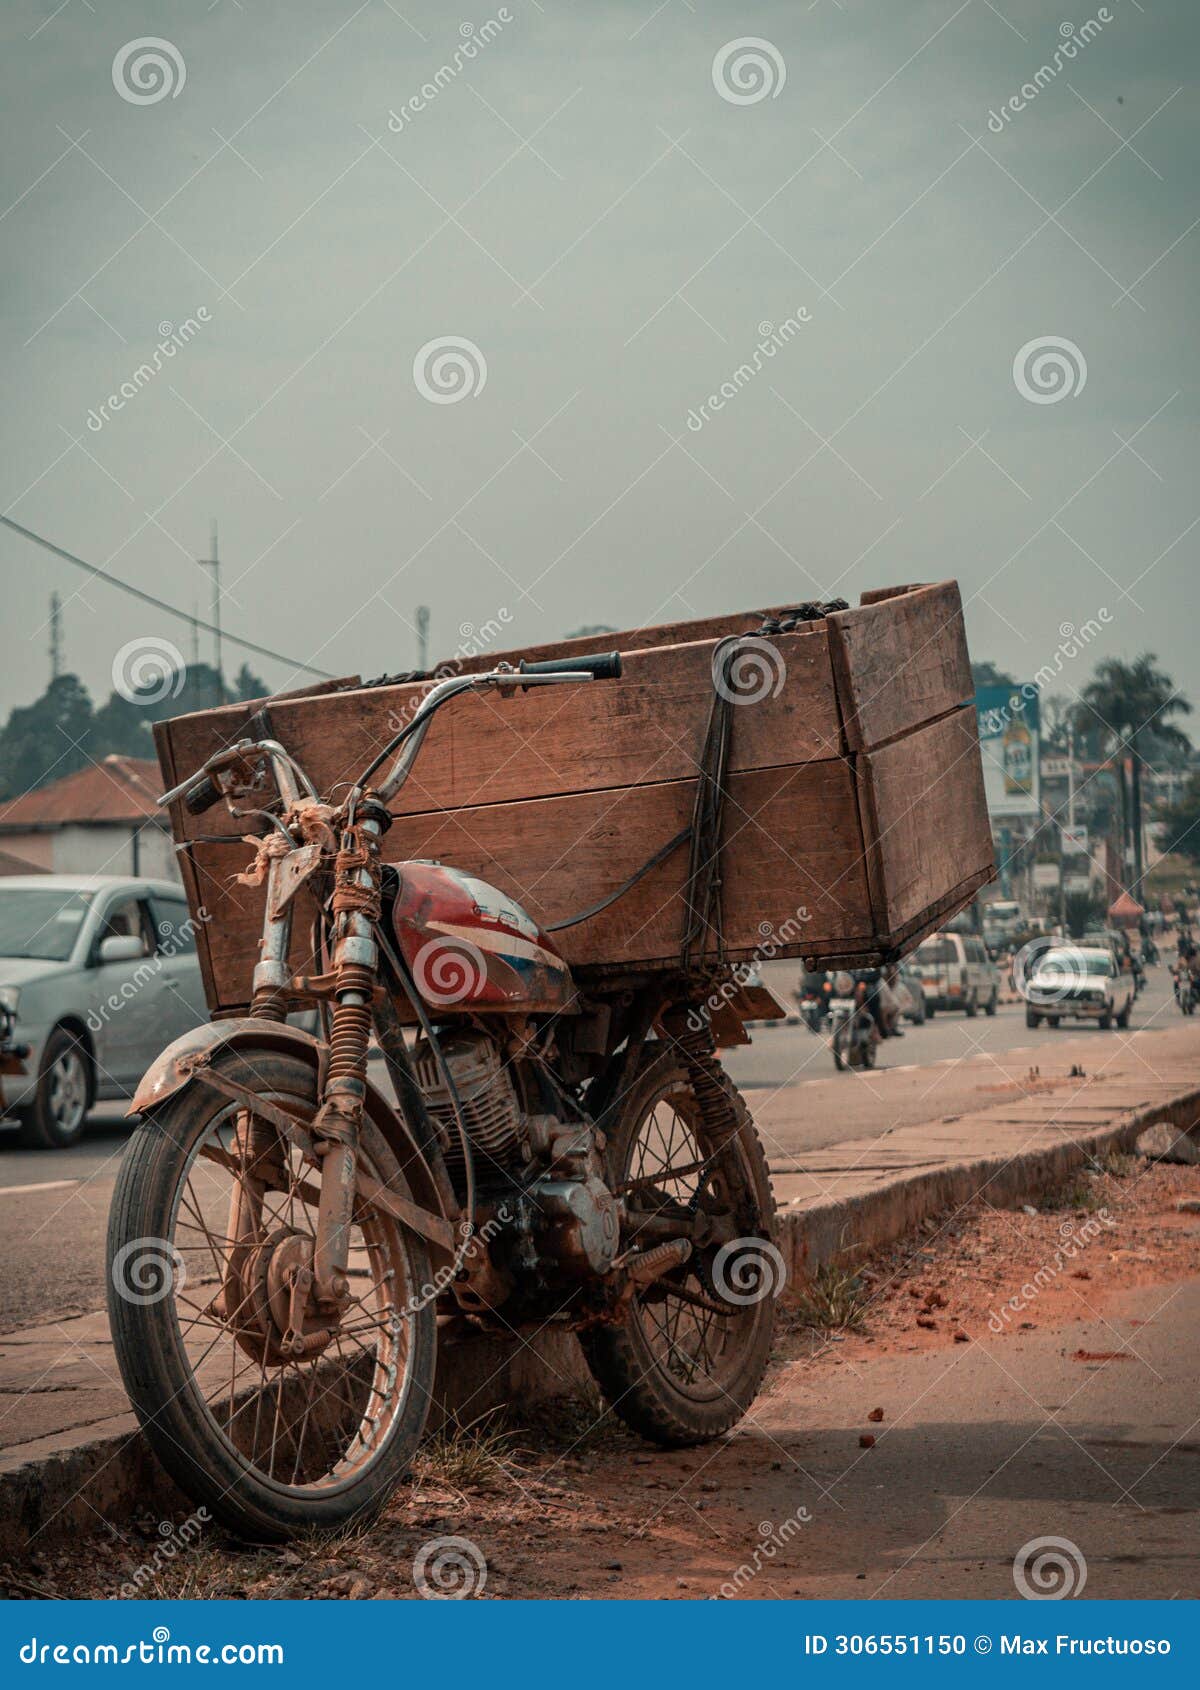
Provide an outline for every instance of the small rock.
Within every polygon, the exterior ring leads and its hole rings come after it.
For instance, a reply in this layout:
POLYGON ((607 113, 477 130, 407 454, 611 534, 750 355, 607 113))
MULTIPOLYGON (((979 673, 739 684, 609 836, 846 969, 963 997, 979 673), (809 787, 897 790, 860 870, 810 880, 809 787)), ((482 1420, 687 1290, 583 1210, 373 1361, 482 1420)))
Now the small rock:
POLYGON ((1073 1270, 1071 1277, 1085 1281, 1090 1280, 1091 1276, 1089 1271, 1084 1269, 1073 1270))
POLYGON ((936 1322, 931 1316, 925 1315, 917 1316, 916 1325, 920 1328, 930 1330, 937 1330, 936 1322))
POLYGON ((868 1433, 862 1433, 859 1438, 859 1447, 866 1449, 874 1448, 876 1441, 875 1435, 868 1433))
POLYGON ((1200 1199, 1192 1197, 1186 1197, 1177 1201, 1176 1208, 1178 1212, 1187 1213, 1200 1213, 1200 1199))
POLYGON ((868 1421, 874 1423, 882 1422, 884 1415, 884 1411, 882 1407, 876 1407, 869 1412, 867 1416, 868 1421))
POLYGON ((966 1343, 970 1341, 969 1336, 965 1331, 960 1328, 953 1333, 953 1341, 956 1343, 966 1343))
POLYGON ((618 1572, 623 1571, 623 1563, 615 1560, 602 1564, 602 1570, 618 1572))
POLYGON ((707 1493, 714 1493, 718 1491, 720 1487, 714 1480, 703 1480, 700 1485, 700 1490, 707 1493))
POLYGON ((1027 1205, 1022 1205, 1022 1212, 1031 1216, 1035 1215, 1039 1212, 1035 1206, 1026 1204, 1027 1205))
POLYGON ((943 1308, 947 1306, 948 1300, 944 1292, 935 1289, 928 1294, 925 1299, 925 1304, 927 1308, 943 1308))

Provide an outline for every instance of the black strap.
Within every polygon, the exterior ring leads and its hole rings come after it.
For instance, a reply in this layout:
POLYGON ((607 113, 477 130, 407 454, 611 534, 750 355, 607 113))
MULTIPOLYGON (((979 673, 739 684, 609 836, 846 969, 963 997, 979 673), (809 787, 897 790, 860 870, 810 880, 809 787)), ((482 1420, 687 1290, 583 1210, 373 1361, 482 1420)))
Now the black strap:
POLYGON ((603 911, 623 896, 646 875, 665 860, 693 834, 690 823, 657 851, 632 875, 619 887, 603 899, 580 914, 548 926, 544 930, 550 933, 558 932, 585 922, 603 911))

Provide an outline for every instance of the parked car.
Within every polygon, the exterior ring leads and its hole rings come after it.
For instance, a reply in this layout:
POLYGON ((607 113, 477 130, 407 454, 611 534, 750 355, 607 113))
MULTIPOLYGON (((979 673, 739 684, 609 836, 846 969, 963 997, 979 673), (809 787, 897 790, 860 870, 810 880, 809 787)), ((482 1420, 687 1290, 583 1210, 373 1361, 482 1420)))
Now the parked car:
POLYGON ((920 974, 907 962, 899 967, 896 989, 901 1005, 901 1014, 914 1025, 923 1025, 931 1013, 920 974))
POLYGON ((948 930, 936 934, 918 946, 911 959, 913 969, 920 977, 928 1010, 963 1009, 968 1017, 974 1017, 981 1007, 988 1016, 995 1015, 999 997, 1000 975, 981 938, 948 930))
POLYGON ((1108 946, 1057 946, 1043 953, 1024 985, 1027 1026, 1036 1028, 1044 1018, 1051 1027, 1057 1027, 1064 1017, 1096 1021, 1103 1030, 1112 1026, 1127 1027, 1135 993, 1133 976, 1122 971, 1108 946))
POLYGON ((11 1043, 28 1048, 20 1064, 26 1072, 11 1073, 12 1063, 0 1064, 0 1093, 5 1113, 16 1115, 25 1144, 54 1148, 69 1147, 81 1138, 87 1114, 94 1101, 131 1095, 139 1078, 165 1044, 208 1018, 196 949, 195 932, 181 886, 166 881, 98 876, 28 875, 0 879, 0 1000, 11 1016, 11 1043))

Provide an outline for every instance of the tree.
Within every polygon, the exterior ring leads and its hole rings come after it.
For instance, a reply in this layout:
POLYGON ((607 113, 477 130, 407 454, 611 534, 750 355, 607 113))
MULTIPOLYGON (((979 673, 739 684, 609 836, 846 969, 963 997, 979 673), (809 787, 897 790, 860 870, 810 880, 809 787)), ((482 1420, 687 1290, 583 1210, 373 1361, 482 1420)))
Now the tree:
POLYGON ((90 697, 77 676, 67 673, 51 681, 44 694, 31 705, 14 708, 0 736, 0 792, 9 797, 20 794, 79 770, 94 752, 92 742, 93 713, 90 697))
POLYGON ((266 684, 250 669, 248 664, 244 662, 239 670, 234 682, 230 702, 246 702, 268 696, 270 691, 266 684))
POLYGON ((1099 729, 1105 754, 1117 769, 1124 818, 1123 835, 1133 834, 1134 886, 1140 885, 1143 874, 1143 831, 1142 770, 1152 754, 1167 748, 1184 749, 1191 746, 1187 735, 1170 718, 1191 713, 1191 704, 1178 693, 1171 678, 1158 668, 1156 656, 1145 652, 1130 664, 1117 659, 1103 659, 1081 694, 1075 720, 1081 732, 1099 729), (1129 762, 1129 783, 1126 791, 1125 760, 1129 762))
POLYGON ((1015 688, 1018 684, 1009 673, 1000 669, 988 659, 971 663, 972 678, 976 690, 986 687, 1000 686, 1015 688))

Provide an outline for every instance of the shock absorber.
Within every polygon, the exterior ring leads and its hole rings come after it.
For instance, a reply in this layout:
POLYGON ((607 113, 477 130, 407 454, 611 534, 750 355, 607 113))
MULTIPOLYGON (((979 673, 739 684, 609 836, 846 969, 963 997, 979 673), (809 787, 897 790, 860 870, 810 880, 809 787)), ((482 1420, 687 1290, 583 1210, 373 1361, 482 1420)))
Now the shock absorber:
POLYGON ((722 1145, 738 1132, 739 1123, 722 1070, 714 1055, 715 1047, 709 1024, 683 1004, 670 1010, 663 1016, 663 1027, 684 1061, 702 1119, 714 1143, 722 1145))
POLYGON ((372 931, 382 906, 378 839, 390 819, 382 805, 368 795, 360 806, 358 822, 345 832, 337 857, 331 906, 336 934, 332 967, 336 978, 330 1042, 330 1059, 321 1103, 313 1124, 314 1145, 321 1158, 320 1194, 313 1266, 317 1302, 327 1308, 338 1308, 348 1293, 346 1273, 356 1185, 357 1153, 366 1087, 366 1070, 377 969, 377 949, 372 931))

